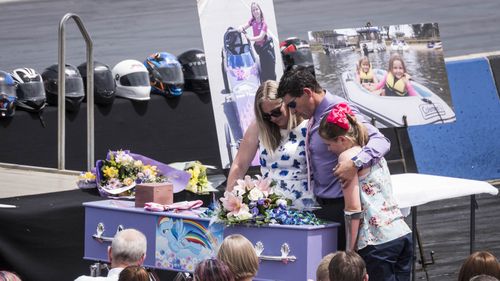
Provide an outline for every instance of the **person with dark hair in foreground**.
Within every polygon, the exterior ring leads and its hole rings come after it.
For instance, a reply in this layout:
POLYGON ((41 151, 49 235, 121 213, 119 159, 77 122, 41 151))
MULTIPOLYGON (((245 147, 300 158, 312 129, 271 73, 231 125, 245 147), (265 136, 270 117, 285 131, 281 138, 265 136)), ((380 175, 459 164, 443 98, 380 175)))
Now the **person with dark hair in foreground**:
POLYGON ((213 258, 207 259, 200 262, 195 268, 194 277, 193 281, 235 281, 233 274, 227 265, 223 261, 213 258))
POLYGON ((332 281, 368 281, 369 277, 366 271, 366 266, 364 260, 356 252, 352 251, 338 251, 332 258, 329 264, 328 271, 329 269, 329 279, 332 281))
POLYGON ((489 252, 485 251, 479 251, 472 254, 465 260, 460 269, 458 281, 468 281, 474 276, 483 274, 495 277, 495 278, 500 279, 500 265, 497 259, 494 255, 489 252))
POLYGON ((120 273, 118 281, 159 281, 159 279, 154 272, 148 270, 142 266, 136 265, 130 265, 132 266, 128 266, 124 269, 120 273))

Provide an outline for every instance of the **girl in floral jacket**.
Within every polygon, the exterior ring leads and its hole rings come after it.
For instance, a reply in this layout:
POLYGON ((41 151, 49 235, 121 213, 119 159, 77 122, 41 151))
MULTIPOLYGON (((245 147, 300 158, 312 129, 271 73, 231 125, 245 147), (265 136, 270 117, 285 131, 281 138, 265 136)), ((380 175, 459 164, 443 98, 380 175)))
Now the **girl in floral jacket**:
MULTIPOLYGON (((356 250, 365 260, 370 280, 409 280, 410 276, 412 260, 412 246, 411 231, 405 222, 392 194, 392 188, 390 174, 386 162, 383 157, 379 162, 368 168, 364 168, 359 171, 357 176, 343 184, 345 207, 347 250, 356 250)), ((355 157, 368 140, 368 136, 365 127, 356 121, 355 117, 348 105, 344 103, 340 103, 332 108, 331 112, 322 118, 320 125, 319 133, 325 143, 329 146, 329 150, 338 155, 339 162, 355 157)))

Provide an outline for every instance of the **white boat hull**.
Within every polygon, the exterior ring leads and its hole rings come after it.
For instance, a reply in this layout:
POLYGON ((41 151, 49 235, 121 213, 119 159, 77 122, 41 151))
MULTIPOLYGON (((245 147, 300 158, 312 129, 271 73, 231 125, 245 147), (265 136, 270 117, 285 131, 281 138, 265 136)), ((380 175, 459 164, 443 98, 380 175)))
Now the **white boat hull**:
MULTIPOLYGON (((355 105, 368 120, 372 120, 375 125, 380 128, 389 127, 399 127, 428 124, 437 124, 453 122, 456 120, 455 114, 448 104, 437 95, 421 84, 414 82, 411 83, 420 96, 393 97, 395 96, 379 96, 378 94, 372 93, 355 81, 355 76, 353 72, 344 72, 342 75, 342 86, 347 99, 355 105)), ((385 74, 385 71, 381 70, 374 70, 380 81, 385 74)))
POLYGON ((401 42, 394 44, 393 42, 391 45, 391 50, 396 51, 405 51, 410 49, 410 46, 406 43, 401 42))

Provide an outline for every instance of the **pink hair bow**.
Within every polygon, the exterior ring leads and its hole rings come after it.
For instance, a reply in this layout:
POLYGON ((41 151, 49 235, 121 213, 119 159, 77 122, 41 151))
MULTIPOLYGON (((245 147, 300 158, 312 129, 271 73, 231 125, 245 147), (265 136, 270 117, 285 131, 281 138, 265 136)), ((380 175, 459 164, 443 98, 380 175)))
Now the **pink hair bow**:
POLYGON ((346 116, 348 114, 352 116, 354 115, 352 111, 349 106, 345 103, 341 103, 334 105, 331 111, 327 117, 326 122, 334 124, 346 130, 350 129, 349 128, 349 122, 346 116))

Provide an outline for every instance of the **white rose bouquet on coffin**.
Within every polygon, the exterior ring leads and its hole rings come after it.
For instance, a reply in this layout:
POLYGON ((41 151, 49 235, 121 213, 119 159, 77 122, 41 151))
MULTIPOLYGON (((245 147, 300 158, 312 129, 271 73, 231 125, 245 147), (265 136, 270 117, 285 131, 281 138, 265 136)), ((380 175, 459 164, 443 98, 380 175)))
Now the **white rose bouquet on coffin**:
POLYGON ((268 178, 263 178, 258 176, 254 179, 247 175, 244 179, 237 180, 237 184, 231 192, 227 191, 224 193, 224 197, 220 198, 221 204, 215 208, 212 220, 231 225, 244 223, 260 225, 269 224, 300 225, 319 225, 325 223, 319 219, 311 212, 290 209, 291 200, 284 197, 279 193, 275 192, 275 183, 268 178))
POLYGON ((273 211, 277 209, 286 209, 290 202, 282 198, 274 193, 273 182, 269 179, 258 176, 253 180, 249 175, 244 178, 237 181, 237 184, 231 192, 226 191, 224 195, 220 200, 222 204, 217 213, 218 219, 228 224, 246 223, 263 224, 272 223, 273 211))

